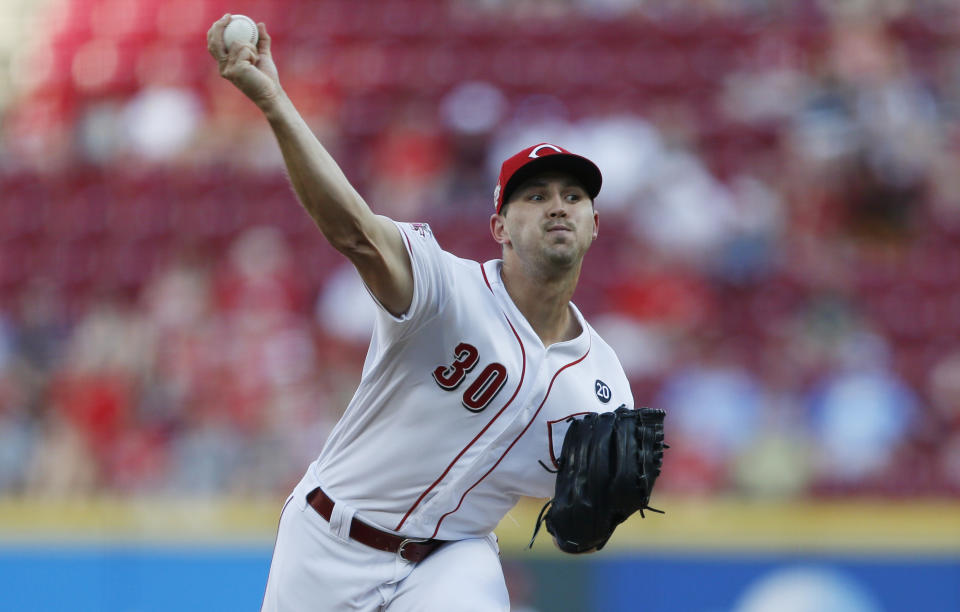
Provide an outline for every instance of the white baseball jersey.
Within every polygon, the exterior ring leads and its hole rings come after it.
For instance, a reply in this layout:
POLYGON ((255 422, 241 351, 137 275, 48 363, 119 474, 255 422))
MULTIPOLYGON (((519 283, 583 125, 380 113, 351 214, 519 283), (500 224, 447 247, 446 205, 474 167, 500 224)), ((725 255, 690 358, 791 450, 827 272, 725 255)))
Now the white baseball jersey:
POLYGON ((622 404, 634 408, 630 386, 617 357, 571 303, 583 331, 578 337, 546 348, 507 294, 500 277, 501 260, 478 263, 443 252, 426 224, 398 224, 410 255, 414 280, 413 300, 407 312, 399 318, 380 308, 358 389, 313 466, 314 475, 331 498, 355 508, 360 519, 379 527, 412 536, 451 540, 488 535, 521 496, 552 497, 554 473, 569 415, 612 410, 622 404))

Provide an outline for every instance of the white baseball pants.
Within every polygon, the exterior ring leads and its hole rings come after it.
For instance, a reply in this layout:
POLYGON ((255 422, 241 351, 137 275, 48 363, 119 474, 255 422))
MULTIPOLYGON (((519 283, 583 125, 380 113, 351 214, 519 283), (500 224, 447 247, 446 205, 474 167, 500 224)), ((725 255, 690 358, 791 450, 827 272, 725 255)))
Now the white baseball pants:
POLYGON ((329 523, 306 503, 306 494, 318 484, 308 472, 286 503, 282 512, 261 612, 323 612, 327 611, 402 612, 483 612, 508 611, 510 607, 495 536, 462 540, 443 545, 420 563, 410 563, 391 553, 376 550, 346 537, 353 515, 351 509, 337 503, 329 523))

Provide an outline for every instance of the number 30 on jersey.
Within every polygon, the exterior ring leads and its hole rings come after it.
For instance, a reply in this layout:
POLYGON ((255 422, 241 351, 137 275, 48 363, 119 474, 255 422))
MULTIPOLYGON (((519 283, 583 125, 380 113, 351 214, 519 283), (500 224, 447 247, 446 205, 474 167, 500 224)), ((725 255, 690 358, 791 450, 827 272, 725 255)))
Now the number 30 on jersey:
MULTIPOLYGON (((485 366, 463 393, 461 400, 464 407, 473 412, 480 412, 486 408, 503 387, 507 379, 507 370, 503 364, 494 362, 485 366)), ((437 367, 432 374, 435 381, 442 389, 450 391, 456 390, 467 377, 477 364, 479 360, 479 353, 475 346, 461 341, 454 350, 454 361, 448 365, 437 367)))

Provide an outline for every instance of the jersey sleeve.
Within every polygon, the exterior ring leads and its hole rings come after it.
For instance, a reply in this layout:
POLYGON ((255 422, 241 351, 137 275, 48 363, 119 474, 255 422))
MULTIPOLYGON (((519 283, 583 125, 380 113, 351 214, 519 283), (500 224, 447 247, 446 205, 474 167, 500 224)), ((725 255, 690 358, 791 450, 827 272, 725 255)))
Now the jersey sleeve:
POLYGON ((440 312, 449 297, 450 291, 450 255, 441 249, 428 225, 424 223, 405 223, 395 222, 400 232, 409 256, 413 273, 414 289, 411 303, 406 312, 398 316, 392 314, 371 294, 378 308, 377 324, 378 332, 385 332, 390 335, 411 333, 440 312))

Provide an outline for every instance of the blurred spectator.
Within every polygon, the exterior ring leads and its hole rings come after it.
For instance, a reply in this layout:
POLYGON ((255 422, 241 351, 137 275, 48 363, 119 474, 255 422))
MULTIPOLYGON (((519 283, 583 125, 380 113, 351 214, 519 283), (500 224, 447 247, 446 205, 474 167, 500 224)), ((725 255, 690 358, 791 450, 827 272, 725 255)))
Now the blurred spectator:
POLYGON ((4 374, 11 363, 14 352, 14 347, 13 328, 6 315, 3 311, 0 311, 0 375, 4 374))
POLYGON ((899 447, 908 437, 915 424, 919 407, 913 392, 888 367, 887 349, 881 338, 868 333, 857 333, 847 337, 839 347, 838 362, 835 369, 824 377, 812 391, 808 400, 818 447, 815 452, 819 462, 817 469, 821 481, 831 484, 864 481, 879 475, 889 464, 899 447))
POLYGON ((23 373, 23 368, 14 363, 15 347, 13 334, 14 330, 6 317, 0 311, 0 495, 6 492, 20 492, 25 484, 25 476, 22 467, 27 464, 35 443, 36 432, 35 424, 29 413, 30 406, 27 385, 18 377, 23 373))
POLYGON ((751 348, 757 354, 750 360, 758 377, 758 383, 763 390, 762 408, 756 423, 757 435, 738 455, 734 462, 731 476, 739 492, 756 497, 796 498, 807 494, 814 479, 815 444, 800 392, 808 377, 807 366, 801 358, 793 331, 781 321, 766 321, 767 329, 762 343, 751 348))
POLYGON ((304 298, 300 279, 293 266, 292 256, 284 234, 274 227, 262 226, 246 229, 230 246, 228 265, 223 269, 216 282, 216 293, 217 307, 238 317, 256 319, 255 324, 271 325, 302 309, 304 298))
MULTIPOLYGON (((110 487, 114 484, 116 468, 128 468, 115 457, 122 444, 139 430, 138 399, 138 384, 152 365, 154 347, 145 322, 139 313, 117 303, 105 301, 95 305, 77 325, 64 349, 65 360, 50 383, 50 398, 57 413, 46 420, 47 431, 66 453, 78 452, 79 447, 91 461, 97 478, 96 485, 110 487), (60 429, 67 424, 81 437, 74 441, 60 429)), ((61 476, 51 474, 42 468, 46 478, 58 483, 61 476)))
POLYGON ((198 97, 192 90, 172 87, 148 87, 137 93, 127 104, 122 116, 122 122, 131 152, 152 161, 162 161, 172 158, 183 151, 191 143, 201 119, 202 109, 198 97))
POLYGON ((780 195, 758 178, 750 175, 739 175, 731 181, 731 202, 735 212, 730 233, 720 244, 716 258, 709 267, 716 278, 732 284, 760 283, 775 270, 780 255, 778 245, 784 228, 785 218, 784 204, 780 195))
POLYGON ((931 434, 935 443, 935 460, 940 464, 936 467, 953 491, 960 491, 960 353, 954 352, 946 356, 931 370, 928 382, 930 399, 936 416, 931 434))
POLYGON ((341 264, 330 276, 316 304, 315 313, 317 324, 321 326, 328 335, 344 341, 367 345, 374 326, 377 310, 369 292, 353 266, 348 264, 341 264))
POLYGON ((605 307, 610 311, 622 314, 637 320, 665 326, 672 329, 695 328, 709 317, 715 308, 714 297, 698 270, 692 266, 672 262, 661 253, 645 251, 639 244, 632 248, 625 249, 624 266, 621 273, 609 285, 605 307))
POLYGON ((111 100, 91 104, 77 121, 77 145, 82 158, 94 164, 105 164, 113 161, 119 156, 125 153, 127 139, 121 119, 122 115, 121 104, 117 101, 111 100))
MULTIPOLYGON (((0 495, 21 493, 25 490, 27 477, 24 467, 28 465, 33 454, 38 445, 37 428, 23 413, 22 407, 13 404, 9 395, 9 389, 0 390, 5 396, 3 400, 5 407, 0 417, 0 495)), ((2 381, 0 385, 7 386, 7 381, 2 381)))
POLYGON ((655 323, 641 321, 616 313, 609 313, 595 318, 593 325, 601 336, 608 339, 609 344, 617 353, 626 374, 631 379, 659 377, 665 372, 672 360, 673 354, 670 331, 655 323))
MULTIPOLYGON (((955 234, 960 226, 960 132, 954 127, 946 134, 943 154, 933 159, 929 168, 928 181, 923 190, 928 193, 931 211, 935 218, 937 225, 945 229, 950 230, 955 234)), ((958 64, 960 64, 960 52, 958 52, 958 64)))
POLYGON ((939 112, 935 98, 911 71, 904 45, 889 35, 884 25, 871 16, 843 22, 833 29, 822 77, 808 94, 805 106, 797 116, 794 135, 799 154, 818 164, 835 179, 835 205, 843 208, 843 224, 852 234, 874 240, 898 239, 911 229, 921 200, 924 177, 932 162, 940 156, 941 145, 937 127, 939 112))
POLYGON ((393 121, 375 139, 366 175, 369 179, 369 193, 366 198, 376 210, 392 218, 411 221, 420 219, 425 208, 436 208, 439 204, 436 197, 444 191, 443 184, 450 157, 449 143, 445 135, 434 126, 436 110, 415 99, 405 107, 401 107, 393 121))
POLYGON ((88 496, 99 490, 106 490, 105 484, 98 480, 94 454, 83 434, 69 419, 58 403, 52 402, 36 443, 33 447, 29 462, 24 465, 26 473, 25 493, 32 496, 64 498, 74 498, 88 496))
MULTIPOLYGON (((814 479, 813 460, 816 451, 803 428, 791 427, 789 421, 770 424, 768 416, 760 425, 758 435, 735 459, 732 465, 731 478, 738 492, 756 497, 771 498, 799 498, 807 493, 814 479)), ((764 409, 774 413, 780 408, 775 405, 765 404, 764 409)))
POLYGON ((170 473, 168 477, 171 492, 190 495, 215 495, 231 492, 231 481, 239 464, 239 456, 243 449, 243 439, 233 433, 231 429, 216 418, 216 412, 200 404, 193 404, 189 413, 192 418, 185 421, 183 432, 172 440, 170 452, 170 473))
POLYGON ((95 303, 73 329, 69 340, 64 348, 62 370, 68 379, 72 376, 96 376, 100 374, 133 379, 141 376, 150 368, 154 352, 153 343, 141 311, 112 300, 95 303))
POLYGON ((656 181, 648 185, 638 199, 637 210, 637 230, 641 236, 662 252, 672 257, 702 265, 714 258, 722 245, 731 239, 735 226, 735 208, 729 189, 717 181, 694 155, 684 151, 664 151, 657 160, 655 172, 656 181))
POLYGON ((671 464, 670 487, 690 491, 715 491, 725 486, 729 464, 755 440, 763 406, 763 390, 751 374, 739 364, 741 356, 714 334, 693 339, 689 355, 681 366, 667 376, 654 404, 670 414, 671 442, 671 464))
POLYGON ((442 99, 440 109, 442 119, 448 128, 466 134, 485 134, 490 132, 498 125, 507 109, 507 103, 503 94, 495 85, 480 81, 468 81, 458 85, 442 99))
POLYGON ((70 330, 62 308, 63 297, 56 285, 48 279, 39 278, 31 281, 24 289, 19 300, 19 311, 14 331, 15 355, 15 363, 11 366, 19 368, 18 377, 28 383, 32 381, 42 383, 58 363, 61 346, 70 330))
POLYGON ((954 352, 947 355, 931 369, 928 382, 930 400, 940 422, 949 430, 960 430, 960 352, 954 352))

